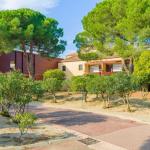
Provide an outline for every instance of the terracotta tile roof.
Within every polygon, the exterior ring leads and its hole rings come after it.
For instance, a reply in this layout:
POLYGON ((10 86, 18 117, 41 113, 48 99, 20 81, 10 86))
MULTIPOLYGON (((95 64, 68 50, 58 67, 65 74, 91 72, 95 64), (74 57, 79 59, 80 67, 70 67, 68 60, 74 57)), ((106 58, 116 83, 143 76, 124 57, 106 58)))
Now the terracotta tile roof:
MULTIPOLYGON (((78 56, 78 53, 72 53, 68 55, 67 55, 65 59, 60 62, 69 62, 82 61, 78 56)), ((102 61, 107 61, 108 58, 108 60, 111 59, 122 59, 120 57, 116 56, 108 56, 104 58, 99 60, 95 60, 89 61, 91 62, 95 61, 93 62, 102 61)))
POLYGON ((77 53, 72 53, 68 55, 67 55, 65 59, 60 62, 68 62, 81 61, 81 59, 79 58, 77 53))

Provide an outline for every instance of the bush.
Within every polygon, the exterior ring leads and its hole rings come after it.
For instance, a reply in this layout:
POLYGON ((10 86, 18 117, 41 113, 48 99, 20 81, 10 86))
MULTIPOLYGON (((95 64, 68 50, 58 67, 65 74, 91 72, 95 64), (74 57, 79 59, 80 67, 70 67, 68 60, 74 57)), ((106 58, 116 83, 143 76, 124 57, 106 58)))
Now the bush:
POLYGON ((87 81, 87 88, 88 92, 92 94, 96 94, 96 98, 98 98, 98 96, 101 92, 103 87, 101 86, 102 84, 101 85, 102 79, 101 81, 102 77, 98 75, 96 76, 90 76, 90 79, 88 83, 87 81))
POLYGON ((88 92, 87 87, 88 77, 84 76, 76 76, 78 77, 73 77, 71 83, 71 87, 72 91, 76 92, 80 92, 82 95, 82 101, 83 99, 86 103, 87 99, 87 96, 88 92))
POLYGON ((20 138, 29 131, 27 130, 32 127, 35 123, 36 119, 37 119, 35 115, 31 113, 24 113, 22 114, 16 114, 16 116, 12 119, 16 122, 17 122, 18 127, 20 132, 20 138))
POLYGON ((39 100, 39 98, 43 97, 43 96, 45 92, 45 91, 43 87, 43 81, 33 81, 32 90, 33 94, 37 101, 39 100))
POLYGON ((71 90, 71 80, 67 79, 69 80, 64 80, 62 83, 62 89, 60 90, 68 92, 71 90))
POLYGON ((137 83, 140 85, 140 88, 143 93, 143 97, 145 98, 145 93, 148 93, 148 88, 150 84, 150 51, 148 50, 146 51, 144 51, 141 55, 137 61, 135 61, 135 68, 134 75, 136 78, 137 83))
POLYGON ((56 102, 56 92, 57 92, 61 89, 62 85, 62 82, 59 80, 55 78, 49 78, 45 80, 44 81, 43 86, 46 91, 51 93, 53 96, 55 104, 56 102))
POLYGON ((62 71, 58 69, 54 69, 56 70, 50 70, 46 71, 43 75, 44 79, 53 78, 57 78, 55 79, 59 80, 63 81, 65 78, 65 73, 62 71))
POLYGON ((105 94, 104 93, 105 96, 104 107, 109 108, 110 106, 110 101, 112 96, 114 96, 115 92, 115 83, 116 83, 113 76, 104 76, 103 79, 103 87, 104 89, 103 90, 105 94))
POLYGON ((130 95, 139 87, 134 83, 134 81, 131 75, 128 75, 124 73, 118 73, 114 75, 113 74, 115 81, 115 91, 116 95, 120 96, 123 100, 124 104, 127 105, 127 110, 130 111, 130 106, 129 99, 130 95))
POLYGON ((22 73, 16 72, 11 72, 13 73, 4 74, 6 75, 1 74, 0 77, 0 83, 1 81, 0 88, 1 102, 2 114, 4 114, 8 115, 10 107, 13 107, 16 114, 17 113, 24 113, 26 105, 33 100, 32 93, 32 80, 25 78, 22 73))

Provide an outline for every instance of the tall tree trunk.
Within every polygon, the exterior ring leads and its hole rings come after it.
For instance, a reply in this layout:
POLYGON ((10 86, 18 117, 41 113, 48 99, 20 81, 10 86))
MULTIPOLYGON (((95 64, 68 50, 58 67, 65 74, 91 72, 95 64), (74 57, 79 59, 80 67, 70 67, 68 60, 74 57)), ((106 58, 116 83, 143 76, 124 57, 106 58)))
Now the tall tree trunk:
POLYGON ((85 92, 84 95, 84 101, 87 102, 87 92, 85 92))
POLYGON ((53 93, 53 99, 54 103, 57 103, 56 99, 56 95, 57 94, 53 93))
POLYGON ((131 112, 129 111, 131 111, 129 100, 129 96, 126 96, 127 107, 127 111, 131 112))
POLYGON ((132 57, 130 58, 129 59, 129 68, 127 65, 125 61, 125 59, 122 59, 123 68, 128 75, 132 74, 134 72, 134 68, 133 59, 132 57))
POLYGON ((33 52, 33 42, 30 43, 30 48, 28 53, 26 50, 24 45, 24 53, 26 60, 26 65, 29 78, 34 79, 34 67, 33 66, 34 62, 32 61, 34 61, 33 56, 34 55, 33 52))
POLYGON ((110 108, 110 98, 111 97, 107 96, 107 108, 110 108))
POLYGON ((124 71, 129 75, 129 70, 125 61, 125 59, 122 59, 122 63, 124 71))
POLYGON ((130 61, 129 68, 129 72, 131 75, 134 71, 134 68, 133 59, 131 56, 130 61))

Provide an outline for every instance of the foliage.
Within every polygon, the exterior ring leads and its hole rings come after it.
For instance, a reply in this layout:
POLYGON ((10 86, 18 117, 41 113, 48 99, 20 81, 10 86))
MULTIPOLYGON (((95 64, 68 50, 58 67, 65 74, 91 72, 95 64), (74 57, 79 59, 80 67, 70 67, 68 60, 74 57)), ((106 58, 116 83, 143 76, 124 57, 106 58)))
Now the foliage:
POLYGON ((49 78, 44 80, 44 86, 43 84, 44 89, 51 93, 53 96, 55 104, 56 102, 56 92, 57 92, 61 89, 62 85, 62 82, 59 80, 55 78, 49 78))
POLYGON ((67 79, 63 81, 62 84, 62 91, 66 91, 69 92, 71 88, 71 80, 67 79))
POLYGON ((89 82, 87 84, 87 91, 92 94, 96 94, 97 96, 98 99, 98 95, 101 94, 102 94, 102 98, 103 96, 103 92, 102 92, 104 89, 102 82, 104 81, 103 78, 98 75, 91 77, 91 81, 90 79, 89 82))
POLYGON ((71 87, 72 91, 76 92, 80 92, 82 95, 82 100, 86 101, 87 99, 87 93, 88 95, 87 87, 88 77, 84 76, 76 76, 78 77, 74 77, 72 78, 71 87))
POLYGON ((43 97, 45 90, 43 87, 43 81, 33 81, 32 87, 33 97, 34 95, 37 101, 39 100, 39 98, 43 97))
POLYGON ((129 69, 124 62, 125 72, 132 72, 133 64, 132 59, 137 58, 143 49, 148 49, 150 45, 149 39, 150 37, 150 30, 149 26, 150 20, 149 12, 150 14, 149 5, 149 0, 140 1, 138 0, 104 0, 98 3, 95 8, 88 13, 83 19, 82 22, 84 31, 76 35, 75 42, 74 42, 79 50, 81 52, 84 48, 86 52, 86 47, 92 47, 91 50, 95 49, 103 56, 113 55, 117 55, 125 59, 130 58, 131 59, 129 69))
POLYGON ((133 77, 130 74, 130 76, 125 73, 121 72, 123 73, 118 73, 114 75, 113 75, 115 82, 115 94, 122 98, 125 105, 127 105, 127 110, 130 111, 130 107, 129 98, 132 93, 138 88, 138 86, 134 81, 133 77))
POLYGON ((21 114, 16 114, 16 116, 12 119, 15 120, 17 122, 21 136, 20 134, 20 138, 25 134, 27 133, 28 129, 32 127, 35 123, 36 119, 37 119, 35 115, 31 113, 25 113, 21 114))
POLYGON ((135 63, 135 70, 134 74, 137 78, 138 81, 142 86, 150 84, 150 51, 148 50, 146 51, 144 51, 139 58, 135 63))
POLYGON ((62 81, 63 80, 65 79, 65 73, 62 71, 58 69, 54 69, 56 70, 50 70, 46 71, 43 75, 44 79, 53 78, 55 78, 62 81))
POLYGON ((11 45, 14 47, 12 49, 18 48, 24 52, 26 56, 27 69, 30 76, 34 77, 34 73, 32 65, 33 57, 32 53, 37 52, 42 55, 50 57, 56 57, 60 55, 65 49, 66 42, 61 39, 63 36, 63 29, 58 27, 58 23, 55 19, 49 18, 48 18, 39 12, 29 9, 20 9, 16 10, 6 10, 0 11, 0 34, 2 39, 5 39, 3 43, 2 48, 6 47, 6 50, 9 45, 8 41, 11 41, 11 45), (28 50, 30 53, 27 54, 28 50), (27 60, 27 55, 29 56, 27 60))
POLYGON ((85 54, 79 52, 78 54, 81 59, 85 61, 93 60, 97 60, 98 58, 98 54, 94 52, 87 53, 83 53, 85 54))
POLYGON ((115 93, 115 81, 113 77, 114 76, 104 76, 103 81, 104 79, 103 84, 103 85, 105 96, 104 107, 109 108, 110 106, 110 102, 111 98, 115 93))
POLYGON ((10 72, 12 73, 5 74, 1 74, 0 77, 0 87, 1 99, 1 104, 2 112, 9 114, 9 110, 11 106, 12 108, 13 106, 15 113, 23 113, 27 104, 32 101, 32 82, 31 80, 24 77, 23 74, 22 74, 18 72, 10 72))

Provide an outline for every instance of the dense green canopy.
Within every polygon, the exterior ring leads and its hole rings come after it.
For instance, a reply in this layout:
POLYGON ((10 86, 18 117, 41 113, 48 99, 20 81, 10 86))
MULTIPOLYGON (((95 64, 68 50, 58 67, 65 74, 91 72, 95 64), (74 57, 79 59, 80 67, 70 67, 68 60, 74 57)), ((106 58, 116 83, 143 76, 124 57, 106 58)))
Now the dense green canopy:
POLYGON ((55 19, 51 18, 48 18, 39 12, 29 9, 20 9, 16 10, 8 10, 0 11, 0 39, 4 39, 0 42, 0 50, 5 52, 6 51, 16 49, 22 50, 26 56, 28 51, 29 53, 29 58, 26 57, 27 64, 29 76, 33 76, 33 72, 32 63, 33 59, 32 56, 33 52, 37 52, 42 55, 50 57, 56 57, 63 53, 65 49, 66 43, 66 42, 61 39, 63 36, 63 29, 58 27, 58 23, 55 19))
POLYGON ((32 51, 38 51, 39 53, 54 57, 57 56, 62 53, 65 49, 66 42, 60 39, 63 35, 63 29, 58 27, 58 23, 55 19, 49 18, 48 18, 39 12, 28 9, 20 9, 16 10, 12 10, 0 11, 0 31, 1 35, 8 39, 13 45, 18 46, 24 51, 32 49, 32 51))
POLYGON ((102 2, 98 3, 94 9, 88 13, 88 15, 83 18, 82 22, 84 30, 83 32, 79 33, 76 37, 74 42, 78 48, 79 50, 83 50, 85 47, 89 47, 93 46, 97 51, 98 54, 103 56, 108 55, 118 55, 124 58, 131 57, 135 57, 143 49, 149 48, 150 44, 148 41, 149 41, 150 37, 150 0, 103 0, 102 2))

